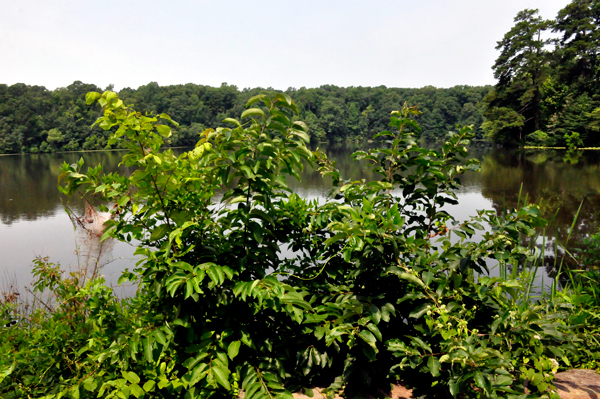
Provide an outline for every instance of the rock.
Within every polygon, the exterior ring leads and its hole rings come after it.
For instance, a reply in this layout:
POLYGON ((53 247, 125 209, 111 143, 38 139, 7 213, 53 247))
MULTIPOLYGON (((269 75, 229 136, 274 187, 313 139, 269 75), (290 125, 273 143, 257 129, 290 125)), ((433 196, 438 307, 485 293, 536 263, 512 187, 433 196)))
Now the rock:
MULTIPOLYGON (((323 388, 313 388, 313 396, 312 398, 304 394, 300 393, 294 393, 293 395, 294 399, 323 399, 326 397, 320 393, 323 388)), ((342 399, 339 395, 335 395, 334 399, 342 399)))
MULTIPOLYGON (((383 397, 391 399, 413 399, 412 393, 412 389, 408 389, 398 384, 394 384, 389 392, 381 391, 379 397, 383 397)), ((313 392, 314 394, 312 398, 303 394, 299 393, 293 393, 294 399, 324 399, 325 395, 321 395, 321 388, 313 388, 313 392)), ((370 395, 368 396, 363 396, 363 398, 368 399, 374 398, 370 395)), ((338 395, 336 395, 334 399, 343 399, 338 395)))
MULTIPOLYGON (((413 399, 412 390, 408 389, 403 386, 398 384, 394 384, 389 392, 381 392, 384 396, 390 399, 413 399)), ((323 399, 326 397, 320 393, 323 388, 313 388, 313 396, 312 398, 308 396, 301 393, 294 393, 293 395, 294 399, 323 399)), ((238 399, 244 399, 243 391, 238 399)), ((344 399, 338 395, 336 395, 334 399, 344 399)), ((371 396, 367 396, 366 399, 371 398, 371 396)))
POLYGON ((554 383, 561 399, 600 399, 600 374, 593 370, 578 369, 568 370, 569 371, 561 372, 556 374, 554 383))
POLYGON ((394 384, 391 392, 390 393, 390 399, 410 399, 414 398, 412 394, 412 389, 408 389, 401 385, 395 384, 394 384))

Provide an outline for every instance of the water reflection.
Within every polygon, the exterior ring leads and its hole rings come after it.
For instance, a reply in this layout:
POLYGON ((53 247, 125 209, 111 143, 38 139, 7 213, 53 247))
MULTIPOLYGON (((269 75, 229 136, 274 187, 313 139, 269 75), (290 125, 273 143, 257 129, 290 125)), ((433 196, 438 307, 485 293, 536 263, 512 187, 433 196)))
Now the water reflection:
POLYGON ((565 243, 570 227, 581 204, 581 210, 577 219, 576 227, 571 236, 571 243, 580 242, 582 238, 596 232, 599 226, 600 206, 600 158, 598 152, 585 152, 576 164, 563 161, 564 152, 534 152, 497 150, 492 153, 483 156, 482 169, 480 176, 482 187, 481 194, 485 197, 491 199, 495 210, 500 211, 505 208, 514 208, 518 206, 519 195, 523 198, 527 196, 529 201, 540 204, 543 216, 550 220, 556 215, 556 219, 551 228, 554 232, 550 235, 558 237, 559 242, 565 243))
MULTIPOLYGON (((11 224, 22 220, 33 221, 41 217, 53 216, 58 210, 62 209, 62 202, 68 199, 57 191, 57 179, 60 173, 60 168, 63 162, 74 163, 81 157, 85 159, 86 165, 94 166, 100 163, 109 171, 115 171, 124 152, 114 151, 103 151, 99 152, 52 154, 34 154, 7 156, 0 156, 0 221, 4 224, 11 224)), ((76 202, 77 209, 81 210, 82 204, 76 202)))
MULTIPOLYGON (((472 150, 472 156, 482 160, 482 173, 469 172, 462 177, 463 185, 459 193, 461 203, 450 210, 461 221, 474 213, 476 209, 492 208, 500 212, 503 208, 517 208, 519 195, 523 198, 527 195, 530 201, 540 203, 544 216, 549 219, 559 210, 548 238, 550 245, 554 236, 564 243, 580 203, 581 211, 570 243, 575 244, 598 229, 600 214, 600 154, 596 152, 584 152, 565 160, 565 151, 516 151, 489 148, 472 150), (577 163, 570 158, 577 155, 577 163)), ((67 265, 76 263, 74 232, 61 201, 67 201, 56 188, 60 167, 63 162, 72 163, 83 157, 89 167, 101 163, 107 172, 117 170, 123 152, 101 152, 5 156, 0 157, 0 250, 2 254, 0 266, 21 276, 18 281, 29 281, 28 275, 31 261, 35 255, 43 255, 67 265)), ((320 145, 336 163, 343 177, 355 179, 374 179, 378 178, 360 163, 352 160, 350 154, 355 150, 364 149, 366 145, 324 145, 320 145)), ((292 178, 287 179, 291 188, 303 196, 311 198, 324 198, 330 190, 330 181, 322 179, 319 173, 307 170, 300 182, 292 178)), ((132 266, 133 247, 120 243, 115 246, 113 257, 118 259, 104 268, 109 280, 115 284, 121 269, 132 266)), ((84 204, 76 201, 69 205, 81 215, 84 204)))
MULTIPOLYGON (((63 206, 67 202, 72 210, 79 215, 83 214, 84 202, 77 198, 70 200, 57 191, 57 181, 62 163, 75 163, 81 156, 85 159, 87 165, 92 166, 101 163, 107 171, 115 171, 123 153, 115 151, 103 152, 0 156, 0 274, 16 280, 20 287, 30 283, 32 260, 38 256, 48 256, 52 262, 60 262, 65 270, 78 270, 77 244, 73 225, 63 206)), ((109 284, 115 285, 123 269, 134 265, 133 247, 120 243, 113 250, 101 274, 105 275, 109 284)), ((125 287, 119 290, 125 295, 131 293, 133 287, 125 287)))

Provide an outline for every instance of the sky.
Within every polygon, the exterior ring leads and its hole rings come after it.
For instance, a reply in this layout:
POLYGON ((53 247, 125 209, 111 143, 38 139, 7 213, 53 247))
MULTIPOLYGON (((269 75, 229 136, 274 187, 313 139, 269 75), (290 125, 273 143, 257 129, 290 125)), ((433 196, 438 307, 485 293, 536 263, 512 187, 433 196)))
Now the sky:
POLYGON ((498 55, 495 45, 513 25, 515 14, 526 8, 538 8, 543 18, 553 19, 559 10, 568 4, 568 0, 374 0, 367 1, 335 0, 272 1, 184 0, 161 1, 149 0, 93 0, 0 0, 0 83, 38 85, 51 89, 67 86, 77 80, 104 88, 112 84, 116 90, 128 87, 135 88, 153 81, 163 85, 192 83, 219 87, 223 82, 240 87, 271 87, 277 89, 316 87, 323 85, 409 87, 495 84, 491 66, 498 55))

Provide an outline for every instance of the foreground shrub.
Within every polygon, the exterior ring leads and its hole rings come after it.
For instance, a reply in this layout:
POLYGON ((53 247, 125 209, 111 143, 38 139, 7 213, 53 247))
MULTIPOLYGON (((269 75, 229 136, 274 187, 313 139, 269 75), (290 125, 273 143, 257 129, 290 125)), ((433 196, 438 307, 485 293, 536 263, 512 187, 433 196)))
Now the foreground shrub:
POLYGON ((194 149, 179 156, 160 148, 170 132, 168 115, 143 115, 126 106, 113 92, 87 94, 88 104, 97 100, 105 109, 97 124, 105 130, 114 130, 108 144, 128 148, 122 164, 136 169, 130 176, 103 174, 101 165, 82 173, 83 162, 62 166, 61 192, 101 198, 115 216, 107 224, 105 236, 138 243, 138 267, 120 278, 138 283, 139 293, 130 301, 118 302, 100 279, 74 288, 69 297, 78 302, 78 318, 68 318, 70 298, 54 312, 41 314, 36 322, 2 331, 0 342, 6 355, 0 362, 0 391, 6 397, 34 396, 200 398, 237 396, 244 389, 246 399, 290 397, 290 392, 326 385, 328 395, 342 390, 348 396, 385 389, 394 380, 402 380, 422 395, 467 397, 553 397, 552 370, 579 365, 577 351, 597 338, 594 331, 579 332, 570 317, 569 297, 531 298, 531 279, 517 270, 535 261, 538 255, 520 244, 546 223, 534 204, 502 214, 483 210, 467 221, 455 222, 446 205, 456 204, 460 173, 479 167, 476 160, 467 160, 466 144, 473 135, 468 127, 450 136, 440 152, 418 147, 417 109, 406 107, 392 114, 389 130, 376 135, 386 147, 354 153, 355 158, 367 163, 381 179, 373 182, 345 180, 322 152, 308 150, 307 125, 294 119, 297 107, 287 95, 252 97, 240 120, 226 119, 231 128, 206 129, 194 149), (304 165, 314 165, 334 182, 331 197, 323 203, 302 199, 288 189, 286 178, 298 176, 304 165), (488 268, 495 264, 495 278, 488 268))

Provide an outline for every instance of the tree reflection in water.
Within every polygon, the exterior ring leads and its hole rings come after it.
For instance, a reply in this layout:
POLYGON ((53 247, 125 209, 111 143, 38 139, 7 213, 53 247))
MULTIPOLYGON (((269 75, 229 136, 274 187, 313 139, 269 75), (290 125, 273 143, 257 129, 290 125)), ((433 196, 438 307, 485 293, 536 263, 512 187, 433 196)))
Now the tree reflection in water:
MULTIPOLYGON (((556 214, 554 222, 546 232, 546 256, 544 263, 550 276, 554 273, 554 242, 565 243, 568 233, 581 203, 581 210, 567 248, 572 249, 581 244, 585 238, 596 232, 600 224, 600 151, 587 151, 567 156, 565 151, 521 150, 489 148, 473 148, 470 155, 482 161, 481 173, 469 172, 462 177, 463 185, 459 194, 463 202, 451 210, 461 218, 490 203, 497 212, 516 207, 519 194, 540 205, 545 218, 550 219, 556 214)), ((0 250, 6 255, 2 265, 10 271, 29 267, 35 255, 47 255, 49 245, 66 247, 52 261, 64 263, 73 262, 74 236, 67 224, 61 222, 62 218, 68 220, 63 203, 66 199, 56 189, 60 165, 64 162, 74 163, 82 156, 89 167, 101 163, 107 172, 117 170, 122 154, 117 151, 5 156, 0 157, 0 250), (14 237, 15 234, 27 234, 22 237, 14 237), (31 227, 22 224, 31 223, 31 227)), ((377 177, 364 170, 364 165, 351 159, 352 152, 366 147, 371 144, 314 144, 320 146, 335 161, 343 176, 353 179, 376 179, 377 177)), ((322 179, 318 172, 311 172, 308 167, 302 177, 302 181, 289 180, 290 187, 301 195, 313 198, 323 198, 329 192, 330 182, 322 179)), ((134 251, 125 244, 116 243, 114 257, 127 257, 134 251)), ((67 205, 78 215, 83 214, 85 203, 76 199, 67 205)), ((121 264, 114 265, 115 283, 121 268, 130 267, 131 262, 127 262, 125 267, 121 264)), ((541 246, 541 239, 536 245, 541 246)))

